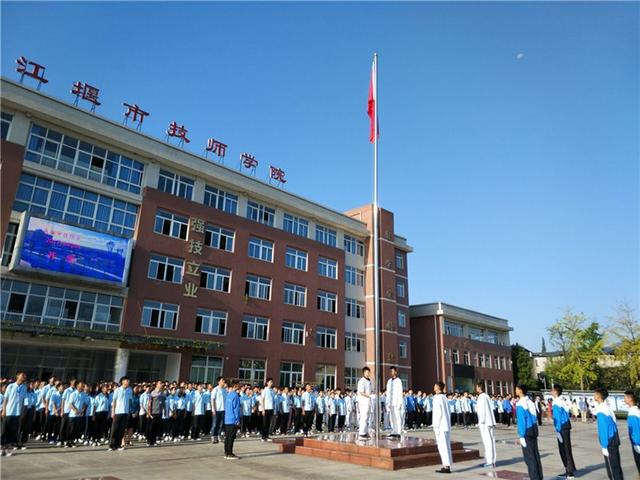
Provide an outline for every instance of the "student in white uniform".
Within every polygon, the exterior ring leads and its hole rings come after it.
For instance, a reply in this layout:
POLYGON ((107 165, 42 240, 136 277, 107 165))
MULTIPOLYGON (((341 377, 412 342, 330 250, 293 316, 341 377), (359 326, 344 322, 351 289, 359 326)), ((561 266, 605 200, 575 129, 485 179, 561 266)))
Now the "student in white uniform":
POLYGON ((478 395, 476 409, 478 420, 478 424, 484 448, 485 463, 484 467, 495 468, 496 458, 495 433, 495 417, 493 411, 492 403, 489 397, 484 391, 484 382, 478 382, 476 385, 476 391, 478 395))
POLYGON ((371 392, 370 369, 365 366, 362 370, 363 374, 362 378, 358 381, 357 388, 358 421, 360 439, 361 438, 369 438, 368 430, 369 418, 371 406, 371 392))
POLYGON ((390 418, 392 432, 387 436, 390 438, 400 438, 404 421, 404 412, 405 406, 402 381, 397 375, 397 368, 392 366, 390 369, 391 378, 387 382, 386 390, 387 394, 386 403, 386 408, 388 409, 390 418))
POLYGON ((450 420, 450 414, 448 401, 444 393, 444 382, 437 382, 434 386, 434 393, 432 409, 432 416, 433 428, 437 444, 443 467, 435 472, 438 473, 451 474, 450 468, 452 460, 450 441, 450 431, 451 427, 450 420))

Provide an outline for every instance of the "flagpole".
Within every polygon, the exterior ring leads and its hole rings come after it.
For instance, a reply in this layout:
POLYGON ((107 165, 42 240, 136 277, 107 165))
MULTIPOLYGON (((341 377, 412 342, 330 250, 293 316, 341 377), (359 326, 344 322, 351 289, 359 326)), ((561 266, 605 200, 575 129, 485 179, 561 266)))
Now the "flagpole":
POLYGON ((378 199, 378 77, 378 58, 377 53, 374 53, 373 65, 374 71, 373 79, 374 101, 374 144, 373 187, 373 239, 374 261, 374 309, 375 363, 374 368, 376 375, 376 380, 375 385, 376 389, 375 420, 375 433, 376 443, 380 438, 380 431, 381 405, 380 398, 382 378, 382 374, 380 360, 380 312, 379 279, 379 222, 378 199))

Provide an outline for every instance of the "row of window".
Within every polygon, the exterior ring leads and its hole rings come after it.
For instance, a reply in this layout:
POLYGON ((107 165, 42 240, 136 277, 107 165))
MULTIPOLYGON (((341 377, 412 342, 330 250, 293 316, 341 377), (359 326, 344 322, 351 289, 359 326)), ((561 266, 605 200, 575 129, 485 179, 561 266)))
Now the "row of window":
POLYGON ((495 331, 469 326, 465 327, 461 324, 447 320, 444 321, 444 331, 445 335, 461 337, 467 337, 472 340, 497 344, 499 343, 499 334, 495 331))
MULTIPOLYGON (((192 356, 190 377, 191 381, 214 383, 218 377, 223 375, 223 358, 211 356, 192 356)), ((240 358, 237 376, 241 382, 257 385, 263 385, 266 379, 266 359, 259 359, 240 358)), ((303 382, 304 362, 282 361, 280 365, 278 386, 302 386, 303 382)), ((315 371, 315 382, 323 388, 332 389, 336 387, 336 365, 318 364, 315 371)))
POLYGON ((502 381, 484 380, 479 381, 484 381, 485 387, 485 391, 490 395, 502 395, 504 396, 513 392, 513 382, 502 381))
POLYGON ((464 351, 461 358, 459 349, 444 349, 445 361, 455 364, 460 364, 484 368, 491 368, 505 370, 511 370, 511 360, 506 357, 475 352, 471 353, 467 351, 464 351))
POLYGON ((0 117, 0 137, 3 141, 7 139, 9 130, 13 119, 13 115, 5 112, 1 112, 0 117))
POLYGON ((106 149, 44 127, 33 123, 25 153, 25 160, 37 163, 68 173, 136 194, 141 192, 144 164, 140 162, 106 149))

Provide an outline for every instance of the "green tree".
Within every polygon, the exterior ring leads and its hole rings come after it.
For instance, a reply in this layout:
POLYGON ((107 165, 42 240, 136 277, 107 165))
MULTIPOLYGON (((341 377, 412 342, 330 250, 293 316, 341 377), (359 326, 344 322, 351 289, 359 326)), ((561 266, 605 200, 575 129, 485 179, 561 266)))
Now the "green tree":
POLYGON ((618 360, 622 362, 628 377, 628 386, 636 388, 640 385, 640 323, 636 317, 633 309, 625 302, 621 302, 617 307, 616 312, 613 316, 609 318, 610 322, 607 332, 614 342, 613 346, 615 355, 618 360))
POLYGON ((546 346, 545 339, 546 338, 542 337, 541 346, 541 353, 546 353, 547 351, 546 346))
POLYGON ((512 360, 514 372, 514 377, 516 384, 524 384, 528 387, 534 389, 538 388, 538 381, 535 379, 533 371, 533 360, 528 350, 516 343, 516 344, 512 346, 512 360))
POLYGON ((551 344, 564 354, 576 343, 577 337, 586 322, 586 316, 582 313, 574 314, 571 308, 566 308, 564 315, 553 324, 547 328, 551 344))

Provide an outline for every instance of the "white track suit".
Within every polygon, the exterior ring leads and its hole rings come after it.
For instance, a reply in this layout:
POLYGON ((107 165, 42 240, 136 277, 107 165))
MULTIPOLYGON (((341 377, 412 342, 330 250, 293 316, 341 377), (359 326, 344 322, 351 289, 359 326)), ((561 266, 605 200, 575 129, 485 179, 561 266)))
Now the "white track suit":
POLYGON ((357 390, 358 420, 359 432, 360 435, 366 435, 368 432, 369 420, 371 405, 371 401, 370 397, 371 393, 371 383, 369 379, 363 377, 358 381, 357 390))
POLYGON ((405 408, 403 391, 402 380, 398 377, 388 379, 386 390, 387 394, 386 408, 390 411, 389 412, 392 434, 399 435, 401 434, 404 423, 404 416, 405 408))
POLYGON ((490 398, 487 394, 483 392, 478 396, 476 408, 478 419, 478 424, 484 447, 485 463, 488 464, 496 464, 495 431, 495 419, 490 398))
POLYGON ((452 459, 450 441, 450 413, 447 398, 443 393, 434 395, 433 402, 432 423, 436 439, 438 449, 443 466, 447 467, 451 467, 452 459))

